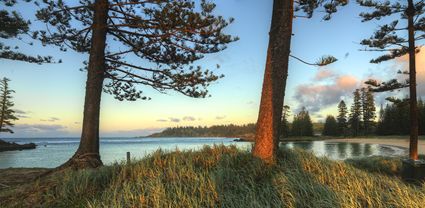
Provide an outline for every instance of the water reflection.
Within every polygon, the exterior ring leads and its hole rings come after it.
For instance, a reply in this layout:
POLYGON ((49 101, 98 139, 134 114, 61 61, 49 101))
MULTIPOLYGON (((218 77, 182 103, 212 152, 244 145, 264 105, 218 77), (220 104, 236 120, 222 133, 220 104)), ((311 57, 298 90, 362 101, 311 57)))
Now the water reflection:
POLYGON ((298 148, 313 152, 316 156, 325 156, 331 159, 339 160, 343 160, 348 158, 361 157, 365 157, 374 155, 387 156, 403 156, 407 155, 407 150, 406 148, 374 144, 347 143, 343 142, 337 142, 315 141, 309 142, 293 142, 281 143, 281 146, 288 148, 298 148))

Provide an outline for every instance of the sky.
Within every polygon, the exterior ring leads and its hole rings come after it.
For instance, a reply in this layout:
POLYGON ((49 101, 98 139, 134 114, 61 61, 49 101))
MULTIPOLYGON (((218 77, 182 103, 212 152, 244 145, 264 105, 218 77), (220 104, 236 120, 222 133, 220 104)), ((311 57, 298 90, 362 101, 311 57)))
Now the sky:
MULTIPOLYGON (((216 0, 217 7, 214 13, 227 17, 234 17, 236 21, 226 29, 226 33, 238 36, 240 40, 230 44, 225 51, 209 55, 195 64, 206 66, 220 64, 220 68, 214 71, 226 76, 208 87, 211 97, 200 99, 186 97, 175 92, 159 93, 146 86, 138 87, 152 100, 146 101, 118 101, 108 94, 102 94, 100 136, 139 136, 157 132, 167 127, 182 126, 206 126, 222 124, 242 124, 253 123, 257 120, 272 8, 272 1, 248 0, 216 0)), ((358 14, 363 10, 353 1, 347 6, 339 9, 330 21, 322 21, 324 13, 319 8, 312 19, 294 18, 294 34, 292 38, 291 54, 310 62, 314 62, 323 55, 333 55, 339 60, 335 63, 325 67, 308 66, 294 59, 290 59, 289 72, 286 89, 285 104, 291 107, 292 115, 305 105, 315 122, 322 122, 326 115, 335 115, 338 102, 343 100, 350 105, 353 91, 362 86, 364 81, 370 78, 385 80, 396 76, 396 71, 407 67, 406 56, 380 64, 369 64, 370 59, 376 57, 380 53, 359 51, 364 48, 359 44, 361 40, 370 36, 378 24, 377 22, 362 23, 358 14)), ((88 59, 88 55, 71 52, 61 52, 53 46, 42 47, 36 44, 32 46, 24 44, 19 40, 7 40, 8 45, 19 45, 21 50, 30 54, 52 55, 63 62, 59 64, 47 64, 39 65, 0 59, 0 77, 7 77, 11 79, 11 88, 16 91, 14 95, 15 109, 20 119, 16 121, 15 132, 11 137, 76 137, 80 135, 83 108, 86 73, 78 70, 83 66, 82 62, 88 59)), ((425 78, 425 53, 419 53, 418 58, 418 91, 420 96, 425 95, 425 88, 422 84, 425 78)), ((31 17, 32 5, 20 3, 16 6, 27 17, 31 17)), ((376 105, 385 104, 384 99, 387 95, 378 94, 376 105)), ((32 22, 36 26, 41 24, 32 22)))

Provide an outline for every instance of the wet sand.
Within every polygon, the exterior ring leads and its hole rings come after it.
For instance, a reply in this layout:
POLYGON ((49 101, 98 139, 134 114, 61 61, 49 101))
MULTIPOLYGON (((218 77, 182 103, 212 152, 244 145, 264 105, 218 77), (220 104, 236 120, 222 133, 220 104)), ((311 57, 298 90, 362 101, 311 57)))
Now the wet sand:
MULTIPOLYGON (((338 139, 331 139, 326 141, 337 142, 342 142, 357 143, 378 144, 389 145, 402 147, 407 148, 409 148, 409 139, 408 137, 404 138, 393 138, 390 137, 386 138, 358 138, 338 139)), ((425 141, 423 140, 419 140, 418 143, 418 150, 419 154, 425 154, 425 141)))

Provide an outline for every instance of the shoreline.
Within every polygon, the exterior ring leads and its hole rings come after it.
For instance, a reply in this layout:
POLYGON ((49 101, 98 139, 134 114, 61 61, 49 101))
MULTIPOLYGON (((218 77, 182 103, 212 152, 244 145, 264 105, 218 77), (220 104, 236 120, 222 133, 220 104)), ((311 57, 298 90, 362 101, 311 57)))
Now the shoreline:
MULTIPOLYGON (((400 138, 392 138, 388 137, 390 138, 349 138, 333 139, 329 139, 326 141, 335 142, 358 143, 375 144, 386 145, 400 147, 409 149, 409 138, 404 139, 400 138)), ((425 154, 425 141, 419 139, 418 144, 418 150, 419 154, 425 154)))

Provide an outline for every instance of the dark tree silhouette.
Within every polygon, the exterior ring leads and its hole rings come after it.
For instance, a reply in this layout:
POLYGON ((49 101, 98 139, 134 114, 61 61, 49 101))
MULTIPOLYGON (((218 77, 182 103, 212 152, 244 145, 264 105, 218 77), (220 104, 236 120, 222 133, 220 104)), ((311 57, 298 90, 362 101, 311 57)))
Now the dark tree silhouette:
POLYGON ((409 78, 406 83, 401 83, 394 79, 384 83, 379 83, 375 80, 371 80, 367 83, 375 87, 375 92, 392 90, 409 86, 410 98, 410 138, 409 157, 414 160, 418 160, 418 115, 416 85, 416 71, 415 54, 419 49, 415 46, 415 42, 425 38, 425 20, 424 11, 425 1, 414 2, 413 0, 408 0, 403 4, 398 1, 393 2, 387 1, 361 0, 356 0, 360 5, 372 9, 372 12, 364 12, 360 14, 363 22, 374 20, 380 20, 386 17, 397 15, 401 16, 390 23, 380 26, 374 34, 368 39, 363 40, 361 44, 366 46, 368 51, 382 51, 388 53, 370 61, 373 63, 378 63, 396 58, 408 54, 409 56, 409 72, 408 70, 409 78), (407 24, 402 24, 400 20, 404 20, 407 24))
POLYGON ((293 136, 313 136, 313 126, 309 113, 305 107, 303 107, 299 113, 295 115, 293 120, 291 134, 293 136))
POLYGON ((87 73, 86 92, 84 110, 83 126, 80 145, 73 157, 61 167, 71 167, 75 168, 96 167, 102 164, 99 154, 99 122, 100 106, 102 90, 113 95, 119 100, 126 100, 149 99, 135 85, 145 85, 162 92, 166 90, 174 90, 182 94, 192 97, 201 98, 208 95, 207 86, 221 77, 208 70, 204 70, 199 66, 194 65, 195 61, 203 58, 204 54, 215 53, 225 49, 227 44, 238 39, 225 34, 223 30, 234 20, 226 20, 220 16, 213 15, 215 4, 207 2, 203 0, 198 4, 191 0, 174 1, 170 0, 123 1, 113 0, 82 0, 77 3, 73 1, 57 1, 47 0, 38 7, 37 18, 47 24, 47 29, 39 32, 37 37, 45 44, 51 44, 59 47, 63 50, 71 49, 78 52, 90 54, 86 67, 87 73))
MULTIPOLYGON (((331 17, 331 15, 337 11, 337 7, 348 3, 348 0, 302 0, 298 1, 288 0, 274 0, 271 24, 269 35, 269 40, 265 70, 257 127, 255 143, 253 150, 253 155, 260 158, 267 163, 273 163, 275 159, 275 153, 278 146, 279 135, 281 134, 281 120, 285 89, 288 72, 288 65, 289 57, 291 56, 305 63, 310 64, 290 54, 292 30, 292 25, 294 17, 300 17, 311 18, 315 9, 319 7, 324 7, 326 14, 323 19, 328 21, 331 17), (302 12, 304 15, 297 15, 302 12)), ((332 57, 325 57, 312 65, 324 66, 337 60, 332 57)))
POLYGON ((15 111, 11 108, 13 108, 14 104, 12 100, 12 93, 14 93, 14 91, 10 89, 9 84, 10 79, 6 78, 4 78, 0 80, 0 133, 3 132, 10 133, 14 133, 12 129, 10 129, 14 126, 13 122, 18 119, 15 115, 15 111))
POLYGON ((326 118, 322 135, 327 136, 338 136, 339 134, 338 124, 334 116, 328 115, 326 118))
POLYGON ((347 135, 347 131, 348 125, 347 120, 348 110, 346 105, 344 101, 342 99, 338 105, 338 114, 337 119, 339 135, 345 136, 347 135))
POLYGON ((372 90, 371 90, 369 86, 368 88, 362 88, 361 91, 361 103, 363 119, 363 126, 364 134, 367 135, 371 133, 375 123, 374 120, 376 117, 376 110, 374 98, 372 90))
POLYGON ((358 136, 360 134, 361 124, 362 109, 361 108, 361 98, 360 91, 361 90, 357 89, 353 92, 354 97, 353 98, 353 103, 350 110, 349 122, 352 135, 354 136, 358 136))

